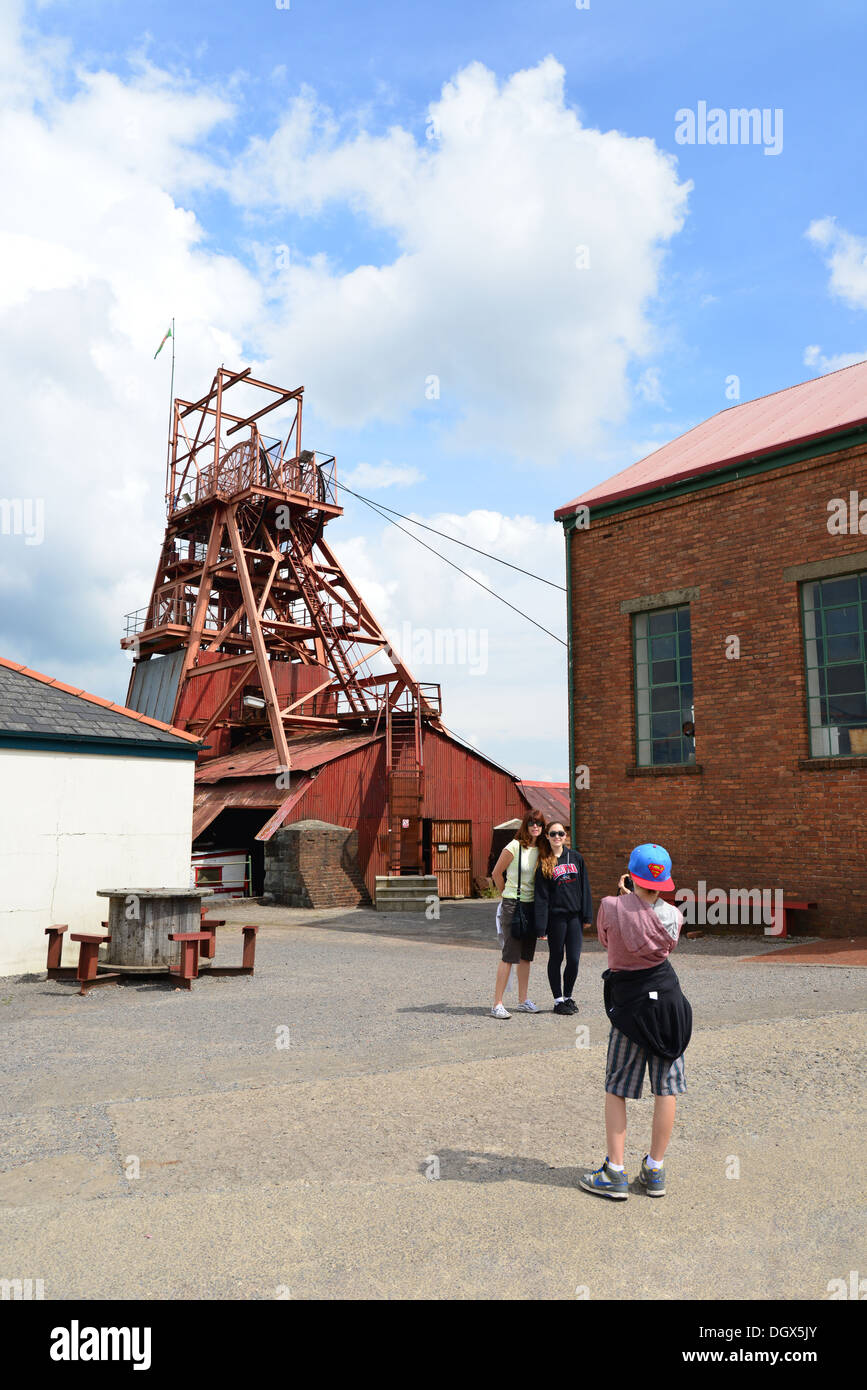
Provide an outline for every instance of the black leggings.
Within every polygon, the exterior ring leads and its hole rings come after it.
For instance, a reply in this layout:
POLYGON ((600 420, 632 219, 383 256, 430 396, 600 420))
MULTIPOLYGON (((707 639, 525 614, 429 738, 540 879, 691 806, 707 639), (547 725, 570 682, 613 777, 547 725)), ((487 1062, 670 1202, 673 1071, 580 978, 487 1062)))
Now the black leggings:
POLYGON ((549 982, 554 998, 571 997, 578 973, 583 939, 583 934, 580 916, 569 916, 562 914, 554 914, 549 917, 547 928, 549 959, 547 970, 549 982), (561 972, 564 950, 566 957, 566 964, 561 983, 561 972))

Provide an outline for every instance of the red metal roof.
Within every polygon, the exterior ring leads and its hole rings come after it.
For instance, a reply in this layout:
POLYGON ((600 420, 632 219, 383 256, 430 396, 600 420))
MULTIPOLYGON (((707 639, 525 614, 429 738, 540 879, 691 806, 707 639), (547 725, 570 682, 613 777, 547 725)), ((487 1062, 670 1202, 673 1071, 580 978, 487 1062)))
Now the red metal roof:
POLYGON ((197 772, 192 832, 193 841, 202 834, 207 827, 224 809, 243 810, 261 810, 264 817, 269 811, 273 814, 287 797, 288 793, 277 788, 275 779, 249 779, 224 785, 200 785, 197 772))
POLYGON ((13 661, 0 657, 0 666, 4 667, 36 680, 56 689, 77 697, 143 724, 171 734, 180 739, 196 743, 201 741, 197 735, 188 733, 179 729, 174 726, 141 714, 137 711, 71 686, 13 661))
POLYGON ((518 786, 530 809, 537 809, 543 813, 547 823, 558 819, 568 831, 570 825, 571 815, 569 788, 569 783, 548 783, 521 781, 518 786))
MULTIPOLYGON (((290 736, 288 742, 292 772, 309 771, 385 736, 383 731, 375 735, 368 731, 357 733, 341 731, 329 734, 312 733, 290 736)), ((266 742, 251 748, 234 752, 201 764, 196 773, 196 785, 217 782, 224 779, 259 777, 265 776, 274 777, 278 766, 278 756, 272 743, 266 742)), ((276 801, 284 799, 278 794, 276 801)))
POLYGON ((862 362, 722 411, 555 511, 555 520, 570 516, 580 505, 597 506, 761 456, 867 423, 867 362, 862 362))

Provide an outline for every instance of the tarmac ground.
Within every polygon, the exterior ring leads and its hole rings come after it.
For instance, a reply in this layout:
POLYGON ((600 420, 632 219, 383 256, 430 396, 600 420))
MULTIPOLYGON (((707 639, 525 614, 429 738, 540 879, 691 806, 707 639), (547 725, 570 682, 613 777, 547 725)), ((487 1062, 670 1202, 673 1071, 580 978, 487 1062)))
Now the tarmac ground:
MULTIPOLYGON (((734 1299, 825 1300, 831 1281, 867 1268, 864 1244, 864 1135, 865 975, 856 965, 793 960, 780 968, 790 942, 716 936, 681 942, 672 959, 694 1011, 695 1031, 686 1058, 687 1084, 666 1161, 667 1196, 653 1201, 632 1182, 628 1202, 612 1203, 579 1190, 578 1175, 604 1159, 603 1094, 607 1033, 600 977, 606 959, 595 939, 584 944, 573 1018, 552 1014, 543 944, 532 969, 530 993, 543 1012, 499 1022, 489 1017, 497 955, 491 902, 443 904, 440 921, 372 912, 307 912, 240 904, 221 909, 216 964, 240 962, 240 921, 260 923, 254 977, 200 978, 188 994, 164 978, 105 987, 82 999, 73 984, 36 978, 1 981, 0 1217, 3 1278, 42 1279, 45 1299, 734 1299)), ((634 1179, 649 1139, 652 1098, 628 1102, 627 1172, 634 1179)))

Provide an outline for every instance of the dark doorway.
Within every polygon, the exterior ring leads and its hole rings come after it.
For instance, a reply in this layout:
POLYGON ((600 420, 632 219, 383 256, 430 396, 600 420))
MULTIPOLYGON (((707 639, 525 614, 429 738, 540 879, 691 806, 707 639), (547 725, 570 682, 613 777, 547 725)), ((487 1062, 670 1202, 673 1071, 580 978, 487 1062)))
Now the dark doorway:
POLYGON ((264 843, 254 838, 271 814, 266 810, 227 809, 221 812, 194 843, 194 850, 216 849, 225 850, 244 850, 251 857, 251 893, 254 898, 260 896, 264 889, 264 843))

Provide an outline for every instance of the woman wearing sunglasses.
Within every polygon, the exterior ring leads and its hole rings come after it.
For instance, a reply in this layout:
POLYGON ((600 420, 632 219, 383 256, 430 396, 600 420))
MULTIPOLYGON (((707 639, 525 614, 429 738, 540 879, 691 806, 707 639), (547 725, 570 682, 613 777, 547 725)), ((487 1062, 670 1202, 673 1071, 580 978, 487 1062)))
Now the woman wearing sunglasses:
POLYGON ((572 996, 578 972, 583 941, 582 923, 589 927, 593 920, 592 899, 585 864, 579 852, 565 847, 566 832, 562 823, 555 820, 547 825, 536 871, 534 902, 536 932, 539 938, 547 937, 549 951, 548 978, 554 999, 554 1012, 561 1014, 575 1014, 579 1009, 572 996), (564 953, 566 958, 565 972, 562 968, 564 953))
POLYGON ((540 843, 547 849, 542 834, 544 821, 540 810, 530 810, 524 817, 515 838, 506 845, 492 871, 493 883, 502 896, 497 913, 497 934, 504 942, 501 961, 497 971, 494 1006, 491 1011, 492 1017, 508 1020, 511 1016, 503 1005, 503 998, 513 963, 517 968, 520 1012, 539 1013, 538 1007, 527 997, 530 967, 535 952, 536 938, 533 922, 535 883, 540 843), (522 904, 527 929, 520 938, 512 935, 508 921, 516 903, 522 904))

